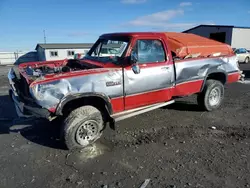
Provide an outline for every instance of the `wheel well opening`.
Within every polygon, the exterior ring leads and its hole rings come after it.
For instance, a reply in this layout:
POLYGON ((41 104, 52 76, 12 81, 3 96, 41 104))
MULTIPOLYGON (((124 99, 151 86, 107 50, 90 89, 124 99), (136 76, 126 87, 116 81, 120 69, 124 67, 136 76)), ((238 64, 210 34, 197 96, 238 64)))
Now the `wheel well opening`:
POLYGON ((223 85, 224 84, 226 83, 226 75, 223 73, 211 73, 213 74, 209 74, 207 78, 207 80, 210 80, 211 79, 220 81, 223 85))
POLYGON ((111 113, 109 110, 105 100, 99 97, 91 96, 89 97, 85 97, 74 99, 70 101, 63 106, 62 112, 63 116, 67 116, 71 111, 79 107, 86 105, 90 105, 95 107, 102 113, 104 120, 104 121, 108 121, 110 117, 110 113, 111 113))

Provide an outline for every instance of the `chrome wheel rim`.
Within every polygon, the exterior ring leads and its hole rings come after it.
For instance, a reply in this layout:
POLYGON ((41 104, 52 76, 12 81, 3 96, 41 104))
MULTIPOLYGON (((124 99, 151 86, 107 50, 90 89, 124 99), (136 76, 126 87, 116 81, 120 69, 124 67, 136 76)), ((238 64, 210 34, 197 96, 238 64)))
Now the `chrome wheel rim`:
POLYGON ((221 92, 219 88, 217 87, 213 89, 212 89, 209 95, 209 102, 211 106, 215 106, 215 105, 219 104, 220 100, 221 92))
POLYGON ((83 122, 78 128, 76 132, 76 140, 80 145, 85 146, 83 145, 88 145, 91 141, 95 140, 98 136, 98 123, 96 121, 92 120, 88 120, 88 121, 83 122))

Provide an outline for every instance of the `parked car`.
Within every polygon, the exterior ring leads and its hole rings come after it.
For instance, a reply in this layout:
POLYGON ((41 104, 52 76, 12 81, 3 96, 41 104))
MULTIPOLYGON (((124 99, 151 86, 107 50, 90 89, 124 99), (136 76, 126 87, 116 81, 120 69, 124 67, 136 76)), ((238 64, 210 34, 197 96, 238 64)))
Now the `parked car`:
POLYGON ((243 48, 237 48, 239 49, 235 49, 235 51, 234 51, 237 57, 239 63, 249 63, 250 61, 250 53, 247 49, 243 48))
POLYGON ((33 116, 51 119, 60 117, 64 120, 61 127, 62 137, 68 149, 83 148, 95 142, 102 134, 108 122, 112 129, 115 129, 115 122, 174 103, 176 98, 188 96, 196 94, 198 105, 206 111, 212 111, 217 109, 221 106, 224 96, 224 85, 238 81, 241 73, 238 66, 236 56, 228 45, 192 34, 180 33, 163 33, 141 32, 139 33, 113 33, 101 35, 84 58, 68 60, 26 63, 10 69, 8 76, 11 88, 10 95, 16 107, 18 115, 28 117, 33 116), (123 44, 119 54, 104 57, 96 55, 102 50, 103 44, 113 43, 117 41, 123 44))

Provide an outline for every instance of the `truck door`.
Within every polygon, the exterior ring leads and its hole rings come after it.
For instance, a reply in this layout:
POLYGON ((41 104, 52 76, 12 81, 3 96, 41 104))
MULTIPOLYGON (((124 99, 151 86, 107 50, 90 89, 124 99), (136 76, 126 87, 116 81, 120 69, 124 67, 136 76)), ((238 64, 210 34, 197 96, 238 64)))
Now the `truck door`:
POLYGON ((136 52, 138 59, 138 65, 140 72, 136 74, 133 70, 133 65, 130 65, 124 68, 124 80, 125 102, 125 110, 145 106, 156 103, 163 102, 170 100, 171 96, 171 89, 173 85, 174 81, 174 69, 173 62, 167 52, 166 44, 164 42, 161 38, 136 38, 136 40, 132 41, 132 49, 129 55, 130 56, 132 51, 136 52))

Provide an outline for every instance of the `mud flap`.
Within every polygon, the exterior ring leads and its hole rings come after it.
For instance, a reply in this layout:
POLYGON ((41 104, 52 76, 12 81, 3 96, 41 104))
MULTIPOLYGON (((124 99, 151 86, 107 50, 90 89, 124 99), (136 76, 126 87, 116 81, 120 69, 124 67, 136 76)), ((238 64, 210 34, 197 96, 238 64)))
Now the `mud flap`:
POLYGON ((240 71, 240 80, 243 81, 245 80, 245 74, 243 74, 243 71, 240 71))
POLYGON ((109 125, 112 130, 116 130, 115 124, 115 120, 112 118, 110 118, 109 125))

